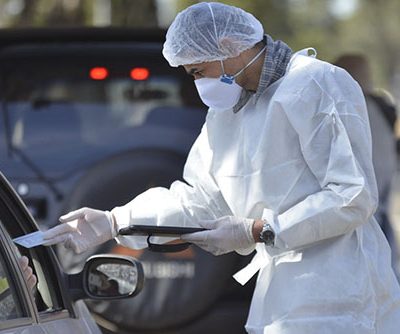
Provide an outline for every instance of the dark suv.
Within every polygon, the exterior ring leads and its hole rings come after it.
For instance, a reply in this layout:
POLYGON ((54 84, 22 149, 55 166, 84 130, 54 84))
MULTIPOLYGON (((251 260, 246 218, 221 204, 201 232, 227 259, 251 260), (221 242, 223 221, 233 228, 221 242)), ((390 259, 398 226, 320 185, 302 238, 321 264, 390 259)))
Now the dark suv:
MULTIPOLYGON (((0 94, 1 98, 0 147, 0 168, 11 182, 43 229, 54 226, 62 213, 84 206, 107 210, 123 204, 150 187, 164 186, 181 177, 186 156, 204 121, 206 110, 199 100, 192 81, 182 69, 170 68, 161 53, 165 32, 104 28, 84 28, 80 29, 65 29, 13 30, 0 32, 0 94)), ((61 247, 56 250, 65 270, 72 272, 80 270, 88 257, 94 253, 107 252, 132 255, 140 258, 145 270, 146 284, 141 294, 134 299, 108 302, 86 302, 104 332, 132 333, 244 333, 243 327, 247 314, 253 282, 242 288, 230 277, 248 262, 249 258, 233 254, 214 257, 194 247, 182 253, 164 254, 131 250, 110 242, 95 250, 78 256, 61 247)))

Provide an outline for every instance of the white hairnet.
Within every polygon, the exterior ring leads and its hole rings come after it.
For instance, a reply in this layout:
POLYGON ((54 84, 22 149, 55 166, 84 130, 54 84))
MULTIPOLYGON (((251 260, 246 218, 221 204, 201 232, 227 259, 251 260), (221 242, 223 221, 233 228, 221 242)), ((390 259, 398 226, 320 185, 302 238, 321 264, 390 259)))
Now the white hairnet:
POLYGON ((219 3, 211 3, 203 2, 191 6, 180 12, 172 23, 167 32, 163 50, 163 54, 171 66, 176 67, 182 65, 193 64, 221 60, 238 56, 242 52, 252 47, 263 38, 263 28, 260 22, 251 14, 239 8, 219 3))

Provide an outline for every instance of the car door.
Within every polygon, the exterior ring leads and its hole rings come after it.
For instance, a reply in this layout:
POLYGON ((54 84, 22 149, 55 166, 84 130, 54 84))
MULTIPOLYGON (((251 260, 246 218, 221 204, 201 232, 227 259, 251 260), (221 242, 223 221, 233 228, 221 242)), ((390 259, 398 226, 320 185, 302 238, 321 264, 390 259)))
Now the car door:
POLYGON ((22 281, 18 279, 18 275, 12 262, 9 258, 9 254, 3 246, 4 238, 3 231, 0 231, 0 238, 1 242, 0 247, 0 333, 16 333, 14 334, 23 333, 41 334, 45 332, 43 330, 37 323, 37 318, 32 306, 33 306, 29 297, 20 289, 22 286, 22 281))
POLYGON ((2 281, 9 295, 7 303, 8 307, 4 312, 5 322, 1 321, 1 328, 5 329, 4 333, 20 333, 25 326, 25 333, 100 333, 100 331, 92 318, 83 302, 72 303, 68 295, 65 280, 52 249, 42 246, 29 249, 17 247, 11 239, 37 230, 36 224, 21 200, 0 172, 0 223, 3 276, 2 281), (38 281, 34 290, 30 292, 18 264, 18 258, 22 255, 27 256, 38 281), (15 311, 10 308, 15 307, 15 311))
POLYGON ((38 314, 36 310, 35 303, 32 297, 29 293, 26 285, 20 270, 14 253, 12 247, 10 247, 9 238, 3 224, 4 218, 0 211, 0 333, 25 333, 40 334, 45 332, 38 323, 38 314))

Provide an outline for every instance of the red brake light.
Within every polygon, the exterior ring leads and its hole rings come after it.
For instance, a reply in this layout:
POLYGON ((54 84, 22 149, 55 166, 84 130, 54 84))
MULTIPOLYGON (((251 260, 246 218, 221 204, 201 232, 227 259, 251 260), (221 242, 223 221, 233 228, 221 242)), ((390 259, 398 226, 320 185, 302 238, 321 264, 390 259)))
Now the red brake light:
POLYGON ((103 67, 95 67, 91 69, 89 75, 91 79, 96 80, 102 80, 106 79, 108 75, 108 72, 107 68, 103 67))
POLYGON ((130 73, 131 78, 134 80, 146 80, 149 78, 150 74, 149 69, 142 67, 136 67, 138 68, 133 68, 130 73))

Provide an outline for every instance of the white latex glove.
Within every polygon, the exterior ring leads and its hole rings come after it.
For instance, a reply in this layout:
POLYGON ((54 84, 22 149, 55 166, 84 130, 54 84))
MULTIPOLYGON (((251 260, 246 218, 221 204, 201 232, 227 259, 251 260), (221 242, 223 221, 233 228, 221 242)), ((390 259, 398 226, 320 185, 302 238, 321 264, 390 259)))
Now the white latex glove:
POLYGON ((208 230, 189 234, 185 234, 181 236, 182 240, 195 244, 201 248, 215 255, 220 255, 240 249, 245 249, 250 247, 255 244, 252 232, 252 229, 254 221, 253 219, 240 218, 231 216, 226 216, 215 220, 201 221, 199 222, 200 226, 205 228, 208 230))
POLYGON ((87 208, 82 208, 75 211, 70 212, 59 219, 62 224, 56 226, 43 233, 43 237, 45 241, 44 245, 52 245, 60 243, 64 243, 64 246, 71 249, 78 254, 103 243, 115 237, 117 233, 116 233, 111 213, 108 211, 104 211, 87 208))
POLYGON ((37 281, 37 279, 33 272, 32 268, 29 265, 29 260, 26 256, 22 256, 18 259, 19 263, 19 264, 23 272, 24 277, 27 283, 29 288, 33 291, 36 285, 37 281))

